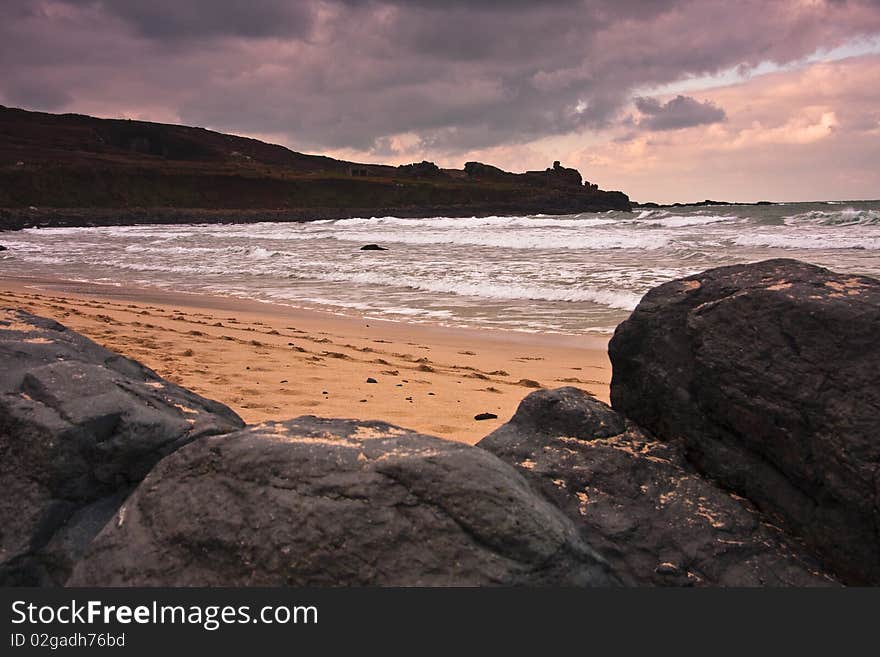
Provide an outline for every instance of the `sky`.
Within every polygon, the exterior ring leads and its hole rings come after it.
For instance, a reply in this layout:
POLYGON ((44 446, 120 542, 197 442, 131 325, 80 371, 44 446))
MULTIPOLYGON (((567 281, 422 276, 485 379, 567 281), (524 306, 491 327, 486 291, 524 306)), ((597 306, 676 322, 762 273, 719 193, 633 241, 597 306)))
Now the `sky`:
POLYGON ((298 0, 1 0, 0 5, 0 104, 37 110, 180 123, 254 137, 302 151, 367 162, 406 163, 425 159, 453 168, 475 159, 515 171, 542 169, 559 159, 605 189, 620 189, 639 201, 693 201, 708 198, 739 201, 880 198, 880 0, 298 0))

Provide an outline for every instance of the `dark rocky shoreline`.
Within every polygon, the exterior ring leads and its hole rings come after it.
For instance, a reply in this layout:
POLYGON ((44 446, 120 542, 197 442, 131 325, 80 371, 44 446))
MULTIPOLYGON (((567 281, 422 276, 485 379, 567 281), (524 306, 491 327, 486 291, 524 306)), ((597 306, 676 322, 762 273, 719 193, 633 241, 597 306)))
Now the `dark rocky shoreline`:
POLYGON ((575 198, 560 198, 556 200, 522 201, 510 203, 488 203, 465 205, 377 206, 369 207, 339 207, 244 209, 221 209, 166 207, 132 208, 0 208, 0 232, 31 228, 126 226, 154 224, 242 224, 264 222, 306 223, 317 220, 333 220, 363 217, 395 216, 413 218, 449 217, 456 218, 540 214, 574 214, 584 212, 599 212, 611 209, 629 210, 629 204, 623 202, 617 207, 575 198))
POLYGON ((471 448, 379 422, 304 417, 246 427, 230 409, 169 383, 134 361, 118 356, 56 323, 13 309, 0 310, 0 476, 5 494, 0 509, 0 583, 21 586, 249 586, 523 585, 616 586, 823 586, 880 584, 880 342, 880 280, 844 275, 788 259, 711 270, 663 285, 649 292, 611 341, 613 409, 575 388, 536 391, 524 399, 513 418, 471 448))

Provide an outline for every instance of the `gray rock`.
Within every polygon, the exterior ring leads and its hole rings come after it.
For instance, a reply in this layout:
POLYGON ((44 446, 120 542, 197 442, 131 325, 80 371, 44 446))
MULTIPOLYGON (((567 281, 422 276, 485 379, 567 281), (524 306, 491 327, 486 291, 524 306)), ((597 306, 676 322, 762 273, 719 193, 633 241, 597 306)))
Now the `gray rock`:
POLYGON ((617 581, 567 518, 535 493, 514 469, 487 452, 466 445, 422 435, 383 423, 303 417, 281 423, 267 423, 189 444, 158 464, 95 539, 87 556, 76 567, 69 584, 91 586, 318 586, 551 585, 610 585, 617 581))
POLYGON ((230 409, 165 381, 144 366, 113 353, 56 322, 16 310, 0 309, 0 481, 3 491, 0 501, 0 583, 7 585, 63 585, 72 566, 135 485, 146 475, 157 461, 192 440, 237 429, 244 424, 230 409))
POLYGON ((832 578, 819 570, 807 551, 764 520, 752 504, 700 476, 687 462, 681 445, 656 441, 603 403, 574 387, 534 392, 524 399, 512 419, 477 444, 517 467, 544 496, 565 512, 626 583, 635 585, 712 586, 818 586, 835 584, 832 578))
POLYGON ((880 338, 880 282, 871 278, 841 274, 793 260, 772 260, 754 264, 719 268, 660 286, 647 293, 630 318, 618 327, 609 349, 614 371, 610 394, 613 407, 662 438, 684 440, 690 460, 703 472, 750 500, 788 529, 802 536, 844 581, 855 584, 880 583, 880 338))

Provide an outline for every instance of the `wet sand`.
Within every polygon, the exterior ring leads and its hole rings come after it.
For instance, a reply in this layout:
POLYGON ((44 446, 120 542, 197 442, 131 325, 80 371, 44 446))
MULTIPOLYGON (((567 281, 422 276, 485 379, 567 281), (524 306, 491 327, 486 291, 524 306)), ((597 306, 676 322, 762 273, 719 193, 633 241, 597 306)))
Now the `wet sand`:
POLYGON ((607 340, 600 337, 542 335, 503 331, 451 328, 351 317, 224 297, 43 279, 9 279, 0 279, 0 306, 19 308, 55 319, 114 351, 143 362, 165 378, 232 407, 247 422, 285 419, 301 415, 377 419, 445 438, 474 443, 510 418, 522 398, 539 387, 576 386, 607 402, 611 371, 607 356, 607 340), (475 414, 494 413, 498 419, 475 421, 475 414))

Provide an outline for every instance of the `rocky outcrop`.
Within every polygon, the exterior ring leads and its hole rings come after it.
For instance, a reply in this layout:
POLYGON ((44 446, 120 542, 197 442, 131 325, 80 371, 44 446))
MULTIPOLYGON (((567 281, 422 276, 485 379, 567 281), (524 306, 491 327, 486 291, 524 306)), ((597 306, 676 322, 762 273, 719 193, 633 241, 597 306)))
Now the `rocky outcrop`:
POLYGON ((77 565, 69 583, 75 585, 267 586, 436 585, 607 585, 617 582, 602 560, 582 540, 570 521, 533 491, 514 469, 487 452, 462 444, 421 435, 383 423, 323 419, 307 416, 285 422, 256 425, 230 435, 195 441, 159 463, 96 538, 87 557, 77 565))
POLYGON ((467 176, 474 179, 483 180, 496 180, 500 181, 513 179, 516 174, 511 173, 494 166, 475 161, 465 162, 464 171, 467 176))
POLYGON ((444 173, 435 163, 426 161, 397 166, 397 170, 401 175, 417 178, 430 178, 445 177, 444 173))
POLYGON ((228 408, 165 381, 144 366, 109 351, 57 323, 16 310, 0 309, 0 480, 4 488, 0 500, 0 583, 7 585, 58 585, 65 581, 72 566, 135 485, 149 472, 156 462, 179 447, 200 437, 232 431, 242 426, 240 418, 228 408))
POLYGON ((571 168, 562 167, 559 161, 555 161, 552 168, 548 168, 543 171, 528 171, 524 174, 525 178, 533 184, 560 187, 572 187, 577 188, 583 185, 582 176, 578 170, 571 168))
POLYGON ((752 504, 700 476, 686 460, 681 444, 657 441, 601 402, 578 389, 569 387, 535 392, 524 399, 511 420, 477 444, 517 467, 544 496, 567 514, 625 582, 636 585, 809 586, 834 584, 833 578, 820 571, 804 547, 787 539, 779 530, 766 522, 752 504))
POLYGON ((880 315, 880 282, 869 278, 841 274, 792 260, 772 260, 761 263, 719 268, 659 286, 646 295, 628 320, 619 326, 608 349, 613 365, 611 397, 613 407, 665 440, 682 440, 692 464, 730 489, 751 499, 760 509, 812 545, 827 565, 848 583, 880 583, 880 315))

